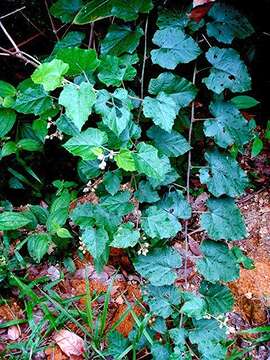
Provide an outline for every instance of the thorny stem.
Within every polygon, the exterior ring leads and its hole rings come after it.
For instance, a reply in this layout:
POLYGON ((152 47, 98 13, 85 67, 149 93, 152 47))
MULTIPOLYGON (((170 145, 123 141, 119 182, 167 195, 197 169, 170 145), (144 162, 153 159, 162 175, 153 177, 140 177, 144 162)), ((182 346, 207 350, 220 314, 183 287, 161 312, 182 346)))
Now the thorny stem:
POLYGON ((54 33, 57 40, 58 42, 59 40, 59 36, 57 34, 57 29, 56 29, 52 18, 50 13, 48 5, 47 0, 44 0, 45 5, 48 15, 51 25, 53 32, 54 33))
POLYGON ((89 50, 92 46, 93 39, 94 33, 94 22, 92 22, 90 28, 90 32, 88 44, 88 48, 89 50))

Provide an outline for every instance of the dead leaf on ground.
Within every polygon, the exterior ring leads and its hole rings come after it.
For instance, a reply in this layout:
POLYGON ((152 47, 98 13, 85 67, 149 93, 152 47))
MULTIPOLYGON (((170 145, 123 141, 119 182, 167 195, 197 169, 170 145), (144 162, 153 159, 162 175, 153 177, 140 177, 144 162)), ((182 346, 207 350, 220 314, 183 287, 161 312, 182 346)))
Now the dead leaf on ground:
POLYGON ((74 355, 79 356, 83 354, 85 350, 84 345, 84 340, 73 332, 63 329, 54 335, 54 340, 60 348, 67 356, 71 356, 74 355))
POLYGON ((20 330, 18 326, 12 325, 14 326, 10 326, 8 329, 7 335, 9 339, 13 341, 17 340, 20 336, 21 334, 20 330))

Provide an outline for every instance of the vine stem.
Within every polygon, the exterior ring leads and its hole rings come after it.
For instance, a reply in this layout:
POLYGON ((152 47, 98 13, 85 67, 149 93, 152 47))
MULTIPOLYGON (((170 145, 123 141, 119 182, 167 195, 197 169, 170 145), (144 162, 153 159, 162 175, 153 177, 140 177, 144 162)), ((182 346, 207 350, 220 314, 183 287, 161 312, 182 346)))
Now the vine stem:
MULTIPOLYGON (((187 255, 189 243, 188 225, 189 221, 187 220, 185 221, 184 230, 185 251, 184 262, 184 272, 185 288, 187 289, 188 284, 187 277, 187 255)), ((188 165, 187 169, 186 186, 186 198, 188 203, 190 203, 190 175, 192 166, 191 163, 192 153, 191 155, 191 150, 189 150, 188 155, 188 165)), ((194 113, 195 115, 195 101, 193 101, 191 105, 191 114, 189 131, 188 138, 188 142, 191 147, 192 136, 193 126, 195 119, 194 113)), ((195 85, 196 81, 197 69, 197 65, 195 62, 192 81, 193 85, 195 85)))
POLYGON ((50 13, 48 5, 47 0, 44 0, 45 5, 48 15, 51 25, 53 32, 55 35, 57 41, 59 41, 59 37, 57 33, 57 29, 56 29, 52 18, 50 13))
POLYGON ((141 96, 142 100, 144 96, 144 81, 145 67, 147 56, 146 58, 147 48, 147 41, 148 23, 148 18, 147 16, 145 24, 144 39, 144 50, 143 61, 141 77, 141 96))

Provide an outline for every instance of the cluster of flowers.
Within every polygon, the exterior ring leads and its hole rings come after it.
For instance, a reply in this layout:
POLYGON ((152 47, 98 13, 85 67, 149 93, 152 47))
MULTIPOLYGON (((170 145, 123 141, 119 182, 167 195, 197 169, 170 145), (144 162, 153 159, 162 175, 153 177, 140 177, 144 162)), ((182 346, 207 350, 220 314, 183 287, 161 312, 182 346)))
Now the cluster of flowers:
POLYGON ((116 153, 112 150, 106 155, 102 154, 98 155, 98 160, 100 160, 101 161, 99 165, 99 167, 101 170, 105 170, 106 166, 107 162, 106 164, 106 159, 108 159, 108 157, 111 161, 112 160, 115 154, 116 153))
MULTIPOLYGON (((55 139, 53 138, 58 138, 59 140, 63 140, 63 133, 61 131, 57 129, 56 131, 52 133, 45 136, 45 139, 50 140, 55 139)), ((48 129, 52 126, 54 125, 51 118, 48 118, 47 129, 48 129)))

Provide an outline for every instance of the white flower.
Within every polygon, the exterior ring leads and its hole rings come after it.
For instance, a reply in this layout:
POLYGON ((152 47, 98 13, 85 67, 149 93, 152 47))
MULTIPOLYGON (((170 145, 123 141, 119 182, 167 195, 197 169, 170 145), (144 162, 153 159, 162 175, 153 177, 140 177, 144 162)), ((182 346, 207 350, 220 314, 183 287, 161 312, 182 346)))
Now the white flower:
POLYGON ((99 154, 97 158, 99 159, 97 160, 103 161, 104 159, 104 155, 103 154, 99 154))

